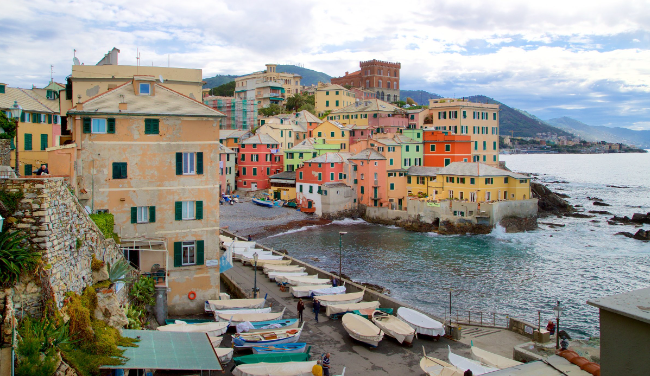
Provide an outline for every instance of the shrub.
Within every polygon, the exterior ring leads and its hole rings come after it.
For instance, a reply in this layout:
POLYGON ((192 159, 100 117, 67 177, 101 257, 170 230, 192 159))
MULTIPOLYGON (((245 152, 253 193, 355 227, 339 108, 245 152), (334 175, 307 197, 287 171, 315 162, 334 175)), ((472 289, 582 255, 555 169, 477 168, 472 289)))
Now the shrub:
POLYGON ((23 243, 27 236, 17 231, 12 232, 6 231, 0 233, 0 285, 6 287, 13 285, 17 282, 22 273, 31 271, 38 265, 41 256, 39 252, 33 249, 28 245, 23 243))
POLYGON ((91 270, 96 272, 101 270, 101 268, 106 264, 102 261, 97 259, 93 253, 92 257, 91 266, 91 270))
POLYGON ((18 364, 16 370, 16 375, 21 376, 52 375, 56 369, 58 361, 56 354, 56 348, 72 343, 70 338, 69 329, 67 324, 57 324, 58 319, 45 316, 41 319, 32 321, 28 316, 24 319, 18 329, 21 337, 17 347, 17 352, 19 355, 18 364))
POLYGON ((90 214, 90 217, 96 224, 102 232, 105 238, 108 239, 113 238, 117 242, 119 242, 119 237, 114 231, 114 218, 113 214, 107 213, 98 213, 96 214, 90 214))
POLYGON ((133 303, 138 306, 143 308, 147 306, 153 306, 155 303, 154 293, 155 291, 155 283, 153 278, 144 276, 142 276, 134 282, 132 287, 128 295, 133 299, 133 303))
POLYGON ((113 283, 120 282, 128 282, 132 280, 132 279, 128 274, 132 268, 129 263, 125 259, 120 259, 113 264, 108 267, 109 280, 113 283))
POLYGON ((0 200, 4 205, 8 212, 8 215, 11 215, 17 210, 19 202, 24 198, 24 194, 22 190, 15 192, 10 192, 3 188, 0 192, 0 200))

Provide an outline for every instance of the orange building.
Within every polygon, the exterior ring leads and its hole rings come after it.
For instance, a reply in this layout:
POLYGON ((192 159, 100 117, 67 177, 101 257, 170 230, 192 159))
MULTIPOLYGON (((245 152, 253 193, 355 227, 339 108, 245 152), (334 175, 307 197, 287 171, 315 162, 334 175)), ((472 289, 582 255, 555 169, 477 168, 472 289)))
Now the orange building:
POLYGON ((467 136, 450 134, 450 132, 430 130, 425 130, 423 138, 424 146, 424 166, 429 167, 443 167, 455 162, 469 162, 471 159, 471 137, 467 136))
POLYGON ((388 202, 386 190, 387 177, 386 164, 386 158, 382 155, 373 149, 369 148, 347 159, 352 166, 352 173, 357 190, 358 202, 363 205, 379 207, 380 206, 386 206, 388 202))

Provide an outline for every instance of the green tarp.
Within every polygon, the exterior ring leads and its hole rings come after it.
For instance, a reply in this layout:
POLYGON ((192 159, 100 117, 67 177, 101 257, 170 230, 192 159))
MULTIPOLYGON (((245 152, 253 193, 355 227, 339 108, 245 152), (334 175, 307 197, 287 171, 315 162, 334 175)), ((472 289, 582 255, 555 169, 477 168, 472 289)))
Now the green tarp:
POLYGON ((233 358, 235 365, 246 364, 252 364, 265 362, 266 363, 278 363, 304 361, 308 361, 311 356, 307 353, 291 353, 287 354, 254 354, 237 357, 233 358))

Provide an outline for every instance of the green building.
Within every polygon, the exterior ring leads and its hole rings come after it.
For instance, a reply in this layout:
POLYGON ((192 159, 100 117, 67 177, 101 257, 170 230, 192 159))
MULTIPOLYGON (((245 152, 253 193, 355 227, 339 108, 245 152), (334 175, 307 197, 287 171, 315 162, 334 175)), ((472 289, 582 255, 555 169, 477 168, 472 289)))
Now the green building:
POLYGON ((326 153, 337 152, 341 150, 339 145, 331 144, 326 144, 324 139, 312 138, 308 138, 292 148, 284 151, 284 171, 295 171, 306 161, 317 157, 326 153))

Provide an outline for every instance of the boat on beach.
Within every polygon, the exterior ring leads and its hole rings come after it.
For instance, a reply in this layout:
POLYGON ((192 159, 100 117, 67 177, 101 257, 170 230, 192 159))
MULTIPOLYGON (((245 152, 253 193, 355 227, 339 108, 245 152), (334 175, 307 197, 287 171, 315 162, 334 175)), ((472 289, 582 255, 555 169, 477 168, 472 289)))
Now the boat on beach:
POLYGON ((331 316, 335 314, 339 314, 348 312, 352 312, 356 310, 371 309, 378 309, 380 304, 379 301, 374 301, 372 302, 363 302, 348 304, 344 304, 328 305, 326 308, 326 315, 331 316))
POLYGON ((267 376, 271 375, 292 376, 306 376, 311 375, 313 366, 318 362, 315 359, 314 361, 298 362, 272 363, 266 363, 244 364, 237 366, 232 373, 235 376, 267 376))
POLYGON ((305 272, 269 272, 268 275, 269 280, 273 281, 278 279, 278 277, 284 277, 286 276, 291 277, 295 277, 306 276, 309 274, 305 272))
POLYGON ((483 350, 473 345, 471 348, 472 357, 481 363, 490 367, 501 369, 508 368, 516 366, 523 364, 522 363, 506 357, 483 350))
POLYGON ((270 260, 266 259, 262 259, 257 262, 258 267, 262 267, 266 265, 289 265, 292 261, 293 260, 287 259, 272 259, 270 260))
POLYGON ((260 298, 256 299, 241 299, 219 300, 207 300, 212 310, 219 310, 242 309, 258 309, 263 307, 265 303, 266 299, 264 298, 260 298))
POLYGON ((253 347, 252 350, 254 354, 260 354, 275 353, 279 354, 286 353, 308 353, 311 346, 308 348, 306 343, 302 342, 297 343, 281 344, 276 345, 260 346, 253 347))
POLYGON ((327 284, 331 282, 329 279, 320 279, 315 277, 315 275, 310 276, 298 277, 282 277, 284 281, 285 278, 287 284, 295 286, 302 285, 320 285, 327 284))
POLYGON ((304 297, 311 297, 311 291, 329 288, 333 286, 328 284, 323 285, 308 285, 290 286, 290 292, 293 296, 297 298, 304 297))
POLYGON ((317 296, 317 298, 321 303, 321 305, 326 307, 330 305, 348 304, 352 304, 360 302, 364 298, 365 289, 364 291, 352 293, 339 294, 325 295, 317 296))
POLYGON ((255 198, 252 199, 253 204, 260 206, 269 208, 273 208, 273 202, 255 198))
POLYGON ((431 336, 438 340, 440 337, 445 335, 445 330, 443 324, 419 312, 409 308, 401 307, 397 311, 397 317, 398 317, 415 329, 416 333, 431 336))
POLYGON ((235 313, 219 314, 215 314, 215 319, 218 321, 227 321, 231 322, 231 325, 237 325, 244 322, 252 322, 250 323, 278 320, 282 319, 285 309, 283 309, 282 312, 256 313, 235 313))
POLYGON ((449 355, 448 356, 450 363, 460 369, 466 370, 468 369, 472 371, 473 375, 480 375, 492 372, 499 370, 499 368, 495 368, 483 365, 478 361, 466 358, 459 355, 453 353, 449 345, 448 346, 449 355))
POLYGON ((306 268, 298 265, 286 265, 288 266, 280 265, 267 265, 263 268, 263 272, 268 275, 269 273, 274 272, 304 272, 305 269, 306 268))
POLYGON ((377 310, 372 313, 372 322, 386 334, 396 339, 400 344, 411 345, 415 335, 415 330, 408 324, 395 316, 377 310))
POLYGON ((269 363, 280 363, 302 361, 308 361, 310 357, 308 353, 285 353, 281 354, 272 353, 268 354, 254 354, 239 356, 234 358, 235 365, 246 364, 269 363))
POLYGON ((304 325, 303 322, 303 327, 297 328, 268 330, 268 331, 252 333, 240 333, 233 335, 232 339, 233 341, 234 347, 238 349, 259 346, 274 345, 279 344, 294 343, 298 341, 304 325))
POLYGON ((379 343, 383 338, 384 334, 381 329, 368 320, 358 315, 351 313, 346 313, 341 320, 344 328, 350 337, 374 347, 377 347, 379 343))
MULTIPOLYGON (((260 266, 260 262, 267 261, 282 261, 284 257, 285 256, 267 255, 258 255, 257 265, 260 266)), ((244 265, 249 263, 252 267, 255 263, 255 262, 253 254, 242 254, 240 260, 244 265)), ((286 260, 289 261, 291 260, 286 260)))
POLYGON ((223 365, 227 364, 233 359, 234 349, 232 348, 225 348, 215 347, 214 350, 218 358, 220 363, 223 365))
POLYGON ((249 332, 247 333, 255 332, 259 332, 271 330, 276 329, 284 329, 297 328, 299 324, 298 319, 293 318, 291 319, 286 319, 274 320, 255 322, 244 322, 237 325, 237 332, 249 332))
POLYGON ((310 296, 317 296, 330 295, 345 294, 346 292, 346 287, 344 286, 336 286, 338 287, 316 288, 311 290, 310 292, 310 296))
POLYGON ((426 375, 431 376, 464 376, 464 371, 451 364, 450 364, 439 359, 427 356, 423 345, 423 357, 420 362, 420 368, 424 371, 426 375))
POLYGON ((258 313, 270 313, 271 311, 271 307, 265 307, 267 308, 249 309, 233 309, 213 310, 213 311, 215 315, 226 314, 224 315, 231 314, 237 314, 258 313))
POLYGON ((289 278, 312 279, 317 279, 317 274, 309 275, 306 272, 305 275, 282 275, 278 276, 275 278, 276 282, 281 283, 288 283, 289 278))
POLYGON ((229 326, 229 322, 213 322, 206 323, 188 324, 187 323, 166 325, 157 327, 157 331, 178 332, 183 332, 190 333, 188 332, 199 333, 205 333, 209 336, 215 336, 215 337, 223 335, 227 330, 229 326))

